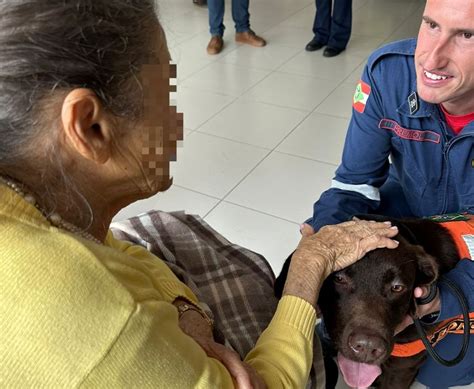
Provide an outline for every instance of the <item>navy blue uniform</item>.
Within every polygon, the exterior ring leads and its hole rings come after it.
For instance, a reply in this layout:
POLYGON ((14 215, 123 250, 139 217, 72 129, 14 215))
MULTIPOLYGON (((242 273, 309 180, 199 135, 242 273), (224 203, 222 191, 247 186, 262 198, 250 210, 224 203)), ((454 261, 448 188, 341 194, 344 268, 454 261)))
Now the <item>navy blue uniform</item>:
MULTIPOLYGON (((348 220, 352 215, 362 213, 379 213, 392 216, 414 216, 419 217, 456 212, 474 212, 474 122, 470 123, 456 136, 447 125, 440 106, 422 101, 416 94, 416 76, 414 60, 416 40, 412 39, 390 44, 377 50, 370 56, 354 97, 354 108, 345 143, 342 160, 330 187, 314 205, 313 218, 307 221, 316 231, 323 226, 348 220)), ((452 368, 443 368, 430 359, 420 371, 418 379, 430 388, 444 388, 448 386, 465 384, 474 381, 474 339, 472 339, 468 354, 462 364, 452 368)), ((470 303, 470 311, 474 311, 474 261, 463 261, 447 275, 462 288, 470 303)), ((459 306, 450 292, 440 288, 442 309, 439 320, 460 314, 459 306)), ((460 337, 450 334, 436 347, 442 356, 456 355, 460 348, 460 337)))

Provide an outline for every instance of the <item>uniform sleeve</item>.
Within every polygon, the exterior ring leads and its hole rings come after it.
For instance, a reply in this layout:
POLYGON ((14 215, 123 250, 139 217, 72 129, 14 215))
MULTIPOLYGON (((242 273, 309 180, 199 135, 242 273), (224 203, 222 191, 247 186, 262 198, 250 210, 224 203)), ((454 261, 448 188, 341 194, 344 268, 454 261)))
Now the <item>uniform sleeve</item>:
POLYGON ((390 136, 386 131, 381 131, 378 127, 383 115, 382 97, 375 80, 377 68, 372 71, 366 66, 360 81, 357 86, 353 101, 352 117, 349 126, 345 142, 341 164, 338 168, 330 189, 324 192, 314 205, 312 218, 308 222, 317 230, 326 225, 345 221, 354 214, 363 213, 373 213, 379 205, 380 201, 379 188, 387 179, 389 170, 390 136))
MULTIPOLYGON (((233 381, 228 371, 219 361, 208 357, 200 346, 179 329, 176 309, 170 303, 151 301, 138 304, 120 335, 97 366, 93 367, 81 386, 85 388, 107 387, 174 388, 234 388, 233 381)), ((295 297, 287 296, 282 299, 273 319, 253 350, 248 355, 246 361, 253 366, 264 379, 269 388, 302 388, 306 384, 312 359, 312 342, 316 315, 313 307, 305 301, 295 297)))
MULTIPOLYGON (((470 313, 474 311, 474 261, 466 259, 460 261, 455 268, 441 277, 448 279, 457 285, 462 291, 468 302, 469 309, 470 313)), ((441 304, 441 310, 437 320, 440 321, 457 316, 462 314, 461 308, 458 299, 452 290, 441 282, 439 285, 441 304)))

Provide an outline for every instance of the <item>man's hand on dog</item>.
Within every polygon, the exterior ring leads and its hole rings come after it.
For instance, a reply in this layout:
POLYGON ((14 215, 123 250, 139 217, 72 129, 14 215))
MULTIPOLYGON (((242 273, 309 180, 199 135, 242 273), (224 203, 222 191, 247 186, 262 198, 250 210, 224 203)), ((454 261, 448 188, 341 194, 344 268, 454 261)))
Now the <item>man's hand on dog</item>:
MULTIPOLYGON (((436 297, 430 302, 426 304, 417 304, 416 317, 421 318, 431 313, 440 311, 441 307, 440 299, 439 294, 439 290, 437 290, 436 297)), ((424 298, 429 295, 430 291, 430 286, 421 286, 415 288, 414 293, 414 298, 418 299, 420 298, 424 298)), ((403 321, 398 325, 394 333, 397 334, 401 332, 407 327, 413 323, 413 318, 408 314, 403 321)))

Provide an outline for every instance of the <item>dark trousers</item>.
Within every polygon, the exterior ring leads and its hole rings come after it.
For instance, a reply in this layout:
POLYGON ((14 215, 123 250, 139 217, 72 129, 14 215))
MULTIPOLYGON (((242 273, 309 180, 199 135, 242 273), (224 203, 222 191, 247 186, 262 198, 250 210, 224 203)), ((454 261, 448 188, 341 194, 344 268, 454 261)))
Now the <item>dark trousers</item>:
MULTIPOLYGON (((225 28, 223 21, 225 9, 225 0, 207 0, 208 6, 210 30, 211 35, 217 35, 222 36, 225 28)), ((249 0, 232 0, 232 15, 235 25, 236 32, 244 32, 250 30, 250 24, 249 20, 250 16, 248 11, 249 7, 249 0)))
POLYGON ((352 0, 334 0, 334 9, 332 6, 333 0, 316 0, 316 14, 313 26, 313 32, 318 42, 324 45, 338 49, 345 49, 350 38, 352 21, 352 0))

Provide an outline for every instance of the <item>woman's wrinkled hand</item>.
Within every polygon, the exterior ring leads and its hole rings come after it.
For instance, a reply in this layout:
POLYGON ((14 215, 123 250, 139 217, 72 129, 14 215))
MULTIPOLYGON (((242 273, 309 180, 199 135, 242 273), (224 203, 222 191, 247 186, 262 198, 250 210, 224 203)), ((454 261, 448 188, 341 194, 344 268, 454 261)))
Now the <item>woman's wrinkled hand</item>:
POLYGON ((355 220, 344 223, 323 227, 316 233, 312 234, 312 228, 307 228, 304 224, 301 229, 302 239, 292 256, 283 293, 283 295, 290 295, 302 298, 314 306, 318 298, 320 288, 325 279, 331 273, 348 266, 364 256, 368 251, 378 248, 398 248, 398 242, 391 239, 398 234, 398 229, 391 226, 391 222, 382 222, 355 220))
POLYGON ((196 341, 206 353, 208 357, 213 358, 221 362, 229 372, 233 380, 236 387, 240 389, 265 389, 266 386, 263 380, 251 366, 242 361, 239 355, 234 351, 227 348, 214 340, 211 328, 206 320, 197 312, 193 310, 189 310, 182 314, 179 321, 179 325, 181 330, 196 341))
POLYGON ((266 389, 266 385, 263 380, 251 366, 241 360, 239 354, 234 351, 227 348, 223 345, 216 342, 212 339, 206 338, 197 338, 196 341, 204 350, 209 357, 219 360, 226 368, 232 377, 235 387, 239 389, 266 389))
POLYGON ((332 272, 339 270, 350 265, 362 257, 368 252, 377 248, 394 248, 398 247, 398 242, 391 239, 398 234, 398 230, 396 226, 391 226, 391 222, 378 222, 362 220, 353 220, 348 222, 322 227, 316 234, 303 236, 296 251, 298 256, 305 257, 309 261, 314 261, 314 257, 325 262, 322 264, 326 269, 326 276, 332 272))
POLYGON ((306 223, 305 223, 301 225, 300 226, 300 232, 303 237, 307 237, 314 234, 315 232, 312 226, 306 223))

